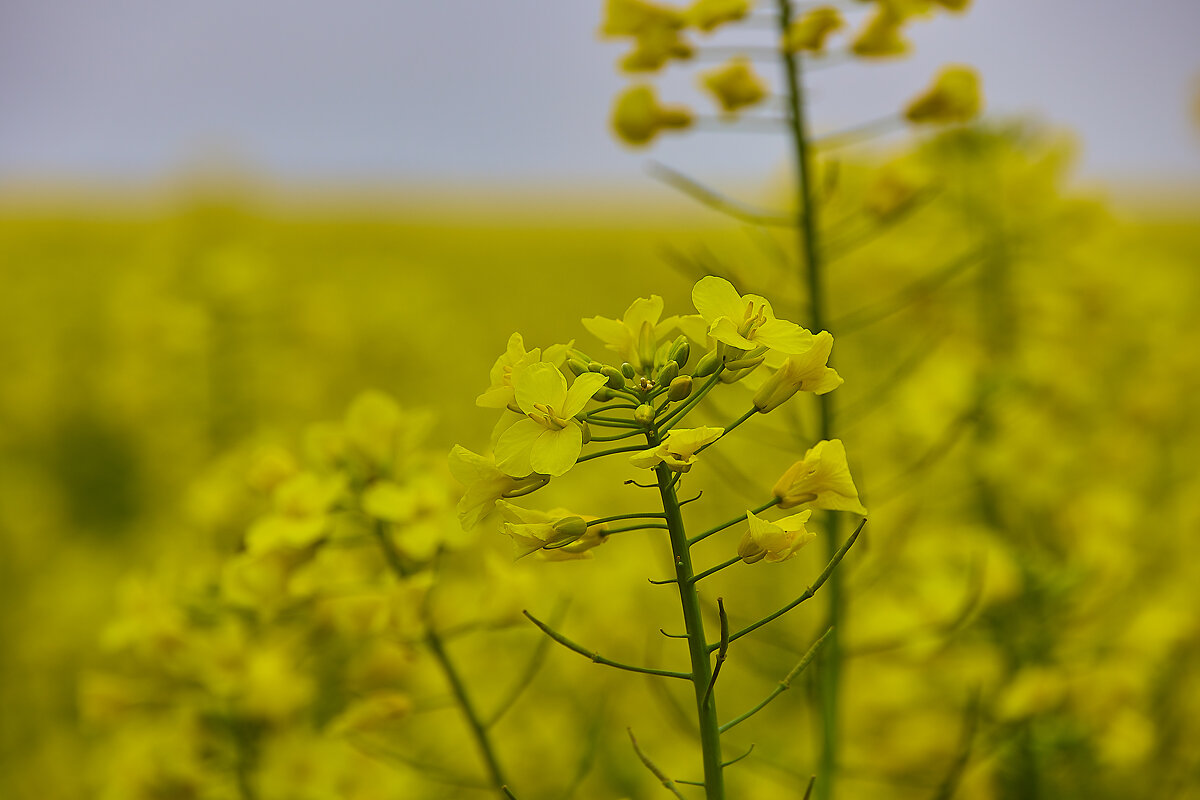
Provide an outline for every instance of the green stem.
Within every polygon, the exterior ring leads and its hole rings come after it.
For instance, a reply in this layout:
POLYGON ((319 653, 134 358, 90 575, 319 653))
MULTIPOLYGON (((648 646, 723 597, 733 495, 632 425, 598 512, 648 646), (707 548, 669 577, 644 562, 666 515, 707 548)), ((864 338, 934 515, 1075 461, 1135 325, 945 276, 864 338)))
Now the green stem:
MULTIPOLYGON (((818 238, 818 224, 809 136, 807 129, 800 57, 782 48, 787 84, 791 137, 793 141, 797 212, 799 219, 799 245, 804 257, 811 327, 819 331, 825 329, 825 299, 818 238)), ((817 787, 817 800, 832 800, 838 763, 839 735, 838 727, 841 656, 840 636, 843 625, 844 601, 841 577, 835 574, 830 582, 827 626, 834 630, 822 651, 818 685, 821 726, 820 780, 817 787)), ((832 439, 832 407, 829 394, 818 396, 818 433, 821 440, 832 439)), ((836 553, 839 535, 838 514, 827 514, 826 551, 831 555, 836 553)), ((779 16, 779 30, 782 35, 792 23, 791 0, 776 0, 779 16)))
POLYGON ((742 560, 740 556, 735 556, 730 559, 707 570, 694 576, 692 581, 695 583, 705 578, 737 563, 742 560))
POLYGON ((657 676, 691 680, 692 674, 630 665, 607 658, 576 643, 534 617, 527 610, 522 612, 526 617, 549 637, 571 650, 590 659, 595 663, 626 671, 657 676))
POLYGON ((805 669, 815 657, 820 648, 832 633, 831 628, 815 642, 795 666, 764 700, 743 714, 722 725, 720 729, 723 733, 734 727, 757 713, 764 708, 778 696, 790 688, 791 681, 805 669))
MULTIPOLYGON (((714 527, 688 540, 688 545, 691 546, 730 527, 746 520, 746 515, 743 514, 725 523, 714 527)), ((776 505, 781 502, 781 498, 775 497, 769 501, 758 507, 752 510, 752 513, 758 514, 776 505)))
POLYGON ((639 519, 660 519, 664 518, 664 514, 660 512, 649 512, 645 513, 635 513, 616 515, 599 518, 586 523, 588 527, 617 521, 639 519))
MULTIPOLYGON (((507 783, 484 724, 476 710, 460 676, 431 620, 426 617, 424 640, 451 688, 486 768, 491 784, 499 790, 507 783)), ((376 523, 374 530, 387 564, 394 574, 402 581, 408 578, 410 574, 394 544, 388 534, 383 523, 376 523)))
POLYGON ((641 523, 639 524, 608 529, 604 535, 610 535, 623 532, 627 532, 641 530, 668 529, 668 525, 661 523, 641 523))
POLYGON ((617 441, 639 435, 644 432, 644 428, 639 428, 635 429, 631 429, 623 433, 606 436, 591 436, 590 442, 606 442, 617 441))
POLYGON ((699 598, 694 585, 694 576, 688 540, 672 479, 673 475, 665 465, 659 464, 655 470, 668 526, 686 631, 701 739, 705 792, 706 800, 725 800, 720 735, 716 709, 716 697, 707 695, 712 671, 699 598))
POLYGON ((583 455, 578 459, 576 463, 580 463, 605 456, 627 452, 640 451, 647 449, 645 445, 631 445, 594 452, 583 455))
POLYGON ((720 437, 716 440, 699 448, 696 452, 698 454, 719 441, 735 429, 759 412, 757 408, 752 407, 750 410, 726 427, 724 429, 720 437))
POLYGON ((722 364, 717 370, 701 388, 682 406, 675 411, 658 425, 657 432, 660 437, 685 415, 692 410, 717 383, 724 368, 722 364))

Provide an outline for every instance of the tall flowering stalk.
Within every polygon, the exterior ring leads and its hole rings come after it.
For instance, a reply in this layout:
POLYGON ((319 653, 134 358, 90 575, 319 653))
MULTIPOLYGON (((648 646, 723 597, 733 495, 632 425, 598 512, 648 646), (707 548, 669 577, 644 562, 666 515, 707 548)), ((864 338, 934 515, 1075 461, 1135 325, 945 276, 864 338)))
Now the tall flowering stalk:
MULTIPOLYGON (((769 564, 794 558, 816 534, 805 527, 815 509, 865 514, 847 466, 841 441, 819 441, 777 481, 765 502, 699 534, 688 535, 683 507, 697 498, 680 500, 680 481, 704 460, 702 453, 758 414, 768 413, 799 392, 829 392, 842 380, 826 363, 833 339, 777 317, 766 297, 740 294, 727 280, 712 276, 701 279, 691 293, 698 314, 661 319, 663 304, 658 296, 636 300, 621 319, 592 318, 582 321, 620 361, 608 364, 574 347, 554 348, 546 361, 536 351, 526 354, 516 334, 492 371, 493 384, 478 399, 480 406, 495 407, 494 398, 509 398, 493 436, 494 456, 486 457, 457 446, 451 453, 452 470, 467 484, 459 515, 468 528, 495 507, 504 518, 500 529, 514 540, 519 557, 539 553, 546 559, 585 558, 617 532, 665 530, 672 554, 672 578, 657 583, 676 585, 690 667, 684 672, 617 662, 569 638, 527 611, 528 618, 550 638, 595 662, 621 670, 688 682, 692 687, 701 746, 702 784, 707 800, 725 798, 722 734, 761 710, 783 690, 778 688, 758 705, 722 723, 719 716, 717 679, 733 642, 778 619, 808 599, 829 580, 858 535, 863 523, 834 551, 819 578, 796 599, 738 630, 731 630, 723 598, 717 598, 719 630, 706 630, 700 599, 701 581, 738 563, 769 564), (657 509, 596 517, 563 508, 542 512, 517 506, 510 499, 532 495, 569 471, 601 458, 619 458, 653 476, 644 486, 657 490, 657 509), (744 380, 761 382, 747 412, 722 427, 681 427, 714 390, 744 380), (692 558, 694 545, 745 522, 740 540, 729 540, 729 559, 700 569, 692 558), (786 365, 764 378, 767 359, 780 360, 786 365), (775 519, 768 518, 775 507, 797 511, 775 519), (693 346, 706 351, 693 360, 693 346)), ((669 777, 638 744, 629 731, 637 755, 670 790, 683 781, 669 777)), ((832 636, 828 630, 780 685, 785 688, 832 636)))

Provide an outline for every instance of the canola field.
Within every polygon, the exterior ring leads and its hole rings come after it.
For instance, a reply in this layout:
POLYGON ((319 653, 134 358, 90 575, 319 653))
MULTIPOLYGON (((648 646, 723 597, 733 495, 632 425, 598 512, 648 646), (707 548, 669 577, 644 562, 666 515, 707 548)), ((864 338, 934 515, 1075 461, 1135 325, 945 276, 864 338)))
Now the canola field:
MULTIPOLYGON (((1062 189, 1067 150, 1027 131, 952 133, 889 163, 844 167, 824 216, 863 220, 830 241, 827 325, 837 379, 781 400, 762 387, 772 363, 756 364, 688 408, 688 431, 730 429, 637 466, 624 452, 589 464, 587 454, 640 441, 636 409, 607 388, 670 372, 690 388, 648 403, 674 413, 700 394, 704 357, 724 349, 722 375, 741 364, 694 321, 714 280, 770 299, 774 322, 808 322, 790 232, 742 224, 705 211, 686 224, 510 217, 507 221, 288 214, 221 196, 195 197, 152 214, 9 214, 0 230, 5 381, 0 382, 0 542, 3 546, 0 775, 8 798, 421 798, 494 796, 496 773, 516 798, 700 796, 701 740, 689 681, 607 668, 549 638, 523 612, 600 658, 670 673, 688 669, 677 586, 671 552, 654 478, 672 479, 689 531, 736 523, 696 543, 694 573, 726 565, 696 583, 699 613, 715 646, 722 617, 735 631, 791 601, 818 580, 834 550, 864 517, 867 521, 839 565, 837 791, 845 797, 1197 797, 1200 642, 1195 397, 1200 379, 1195 326, 1199 230, 1171 219, 1130 221, 1062 189), (491 429, 534 362, 589 389, 590 442, 523 481, 495 471, 503 432, 491 429), (820 486, 781 515, 779 477, 814 448, 820 398, 827 399, 853 482, 830 507, 820 486), (577 531, 574 523, 644 512, 660 514, 643 523, 611 522, 577 531), (625 341, 610 326, 649 318, 650 352, 629 326, 625 341), (620 379, 569 364, 584 357, 610 363, 620 379), (752 537, 747 509, 769 522, 752 537)), ((729 646, 713 688, 721 723, 776 697, 723 736, 724 779, 729 797, 798 798, 821 768, 822 655, 793 670, 827 632, 831 584, 807 602, 729 646)))

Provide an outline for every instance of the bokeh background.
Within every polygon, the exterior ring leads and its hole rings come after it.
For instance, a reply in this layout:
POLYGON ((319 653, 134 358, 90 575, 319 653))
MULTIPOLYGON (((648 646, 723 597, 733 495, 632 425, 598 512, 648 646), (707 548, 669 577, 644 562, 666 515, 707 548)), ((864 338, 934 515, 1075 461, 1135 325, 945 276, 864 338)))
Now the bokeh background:
MULTIPOLYGON (((608 130, 612 99, 629 81, 613 66, 624 45, 600 40, 601 3, 155 3, 9 2, 0 9, 0 612, 0 793, 7 797, 484 797, 456 780, 479 769, 419 647, 348 612, 281 618, 249 608, 217 617, 207 602, 279 482, 313 458, 304 433, 313 423, 340 419, 365 389, 385 391, 408 413, 429 409, 420 474, 436 474, 454 442, 484 451, 494 419, 473 404, 512 331, 533 345, 587 339, 580 317, 619 315, 633 298, 662 294, 670 313, 689 313, 688 288, 703 273, 724 274, 803 325, 807 311, 790 234, 731 221, 645 174, 649 157, 757 205, 788 206, 788 144, 781 132, 691 131, 633 151, 608 130), (333 729, 348 686, 400 689, 418 711, 366 740, 333 729), (234 702, 257 721, 251 764, 230 756, 213 705, 234 702), (317 634, 351 641, 339 668, 311 671, 317 634)), ((946 62, 971 63, 982 75, 988 108, 978 125, 940 135, 898 130, 837 154, 836 186, 822 212, 846 248, 830 268, 830 322, 840 374, 837 426, 873 521, 846 568, 850 597, 843 794, 849 797, 1196 797, 1200 660, 1196 428, 1200 147, 1200 8, 1188 0, 1148 3, 979 0, 965 13, 914 22, 908 58, 816 69, 808 76, 814 130, 834 131, 895 112, 946 62)), ((469 609, 488 609, 488 631, 454 644, 479 694, 498 702, 539 642, 511 611, 530 606, 612 656, 671 660, 653 628, 674 628, 672 605, 644 581, 666 569, 658 541, 613 541, 586 562, 511 561, 509 542, 489 527, 448 558, 445 626, 477 624, 469 609)), ((625 726, 682 774, 695 768, 690 732, 669 692, 553 651, 499 732, 526 797, 647 797, 660 790, 629 751, 625 726)), ((794 415, 747 427, 713 466, 698 524, 760 502, 779 473, 810 444, 811 410, 798 401, 794 415)), ((758 745, 732 783, 744 797, 798 797, 816 762, 810 691, 803 686, 738 734, 730 748, 758 745)), ((729 664, 729 703, 753 704, 823 629, 815 611, 729 664)), ((768 609, 821 570, 818 556, 728 578, 719 590, 768 609)), ((611 489, 569 483, 552 505, 586 505, 592 514, 630 502, 616 474, 611 489)), ((703 108, 693 65, 674 65, 655 82, 662 96, 703 108)), ((760 19, 701 40, 710 49, 771 44, 760 19)), ((746 405, 736 391, 709 413, 716 425, 746 405)))

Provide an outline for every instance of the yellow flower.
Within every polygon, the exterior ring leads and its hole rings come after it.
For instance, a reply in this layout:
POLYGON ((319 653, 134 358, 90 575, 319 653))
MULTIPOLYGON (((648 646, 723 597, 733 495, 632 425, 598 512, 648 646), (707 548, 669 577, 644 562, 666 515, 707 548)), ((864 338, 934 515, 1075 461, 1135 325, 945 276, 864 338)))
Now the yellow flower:
POLYGON ((582 517, 564 509, 556 509, 546 512, 522 508, 500 499, 496 506, 505 520, 501 526, 501 531, 512 539, 518 551, 518 557, 523 557, 539 550, 545 550, 546 557, 558 559, 591 557, 583 554, 589 547, 569 551, 562 555, 558 554, 574 543, 578 543, 590 534, 595 546, 603 541, 598 530, 592 531, 582 517))
POLYGON ((701 85, 714 96, 724 112, 728 115, 733 115, 742 109, 759 103, 767 96, 767 88, 764 82, 756 75, 747 59, 738 57, 730 60, 726 65, 701 74, 701 85))
POLYGON ((795 555, 802 547, 816 538, 816 534, 806 530, 805 525, 812 513, 810 509, 771 522, 760 518, 751 511, 747 511, 748 528, 740 541, 737 552, 739 556, 745 563, 752 564, 764 559, 769 562, 778 562, 786 560, 795 555))
POLYGON ((901 36, 901 30, 904 20, 902 16, 882 5, 857 35, 851 45, 852 52, 863 57, 887 57, 903 55, 909 51, 911 45, 901 36))
POLYGON ((789 52, 807 51, 819 54, 824 52, 825 42, 829 35, 843 27, 844 22, 838 10, 828 5, 814 8, 792 23, 784 34, 783 47, 789 52))
POLYGON ((247 532, 246 541, 248 552, 259 554, 278 548, 300 548, 308 546, 322 537, 326 531, 329 509, 344 491, 346 481, 339 475, 320 477, 305 471, 282 483, 274 491, 274 512, 257 520, 247 532))
POLYGON ((959 12, 966 10, 972 0, 933 0, 934 3, 950 11, 959 12))
POLYGON ((514 402, 512 379, 513 372, 541 360, 541 350, 537 348, 527 352, 524 347, 523 340, 519 333, 513 333, 508 341, 506 351, 497 359, 490 372, 491 386, 476 398, 476 405, 480 407, 493 408, 505 408, 514 402))
POLYGON ((601 29, 601 34, 609 37, 634 36, 646 29, 656 27, 681 28, 684 24, 683 15, 675 9, 665 6, 660 6, 640 0, 607 0, 604 19, 601 29))
POLYGON ((671 107, 660 106, 652 88, 646 84, 629 88, 618 97, 612 117, 612 124, 618 138, 630 145, 641 146, 649 143, 661 130, 668 129, 680 130, 690 127, 693 121, 691 113, 687 108, 679 106, 671 107))
POLYGON ((740 295, 728 280, 714 276, 706 276, 696 283, 692 292, 693 303, 708 326, 708 336, 737 350, 748 351, 762 346, 789 355, 804 353, 813 346, 813 335, 805 329, 789 321, 777 319, 774 315, 769 301, 758 295, 740 295))
POLYGON ((464 530, 471 529, 494 508, 499 498, 523 495, 546 484, 549 479, 542 475, 530 475, 522 477, 513 477, 500 470, 493 458, 486 458, 456 444, 449 455, 449 467, 454 478, 467 487, 457 506, 459 520, 464 530))
POLYGON ((685 473, 691 469, 693 459, 697 450, 717 440, 724 433, 724 429, 717 427, 702 427, 691 429, 679 429, 671 430, 657 447, 636 453, 630 457, 630 463, 636 467, 650 469, 664 462, 671 471, 685 473))
POLYGON ((911 122, 940 124, 968 122, 979 114, 982 104, 977 73, 969 67, 953 65, 944 68, 936 77, 932 86, 909 103, 903 115, 911 122))
POLYGON ((750 0, 696 0, 684 13, 686 23, 708 33, 723 24, 739 20, 745 17, 750 12, 750 0))
POLYGON ((753 404, 762 413, 768 412, 776 408, 799 391, 807 391, 819 395, 830 392, 842 384, 843 380, 834 369, 827 366, 834 338, 826 331, 822 331, 815 336, 813 346, 805 353, 789 356, 771 377, 767 379, 754 395, 753 404))
POLYGON ((347 412, 345 423, 346 440, 377 467, 387 467, 393 462, 401 434, 403 415, 399 406, 391 397, 379 391, 367 391, 355 398, 347 412))
POLYGON ((654 355, 659 340, 676 327, 677 317, 673 316, 660 321, 663 308, 663 299, 657 295, 652 295, 649 299, 639 298, 630 305, 622 319, 615 320, 599 316, 581 320, 584 327, 604 343, 607 349, 614 351, 620 358, 645 372, 652 368, 654 355))
POLYGON ((605 376, 591 372, 577 377, 569 390, 562 372, 549 363, 538 362, 523 369, 514 376, 515 402, 525 416, 518 418, 500 434, 495 446, 497 466, 512 477, 524 477, 536 472, 557 477, 567 472, 576 462, 582 449, 583 439, 581 426, 574 418, 607 380, 605 376))
POLYGON ((684 39, 677 28, 662 26, 657 26, 645 29, 637 34, 634 48, 621 60, 620 65, 623 70, 629 72, 651 72, 659 70, 672 58, 682 60, 690 59, 694 54, 693 46, 684 39))
POLYGON ((886 219, 905 209, 929 183, 928 177, 912 162, 892 162, 882 167, 876 175, 866 191, 863 201, 866 211, 881 219, 886 219))
POLYGON ((820 441, 807 451, 803 459, 794 463, 780 478, 773 490, 774 495, 781 500, 779 507, 784 509, 799 506, 818 509, 848 511, 865 516, 868 512, 862 505, 847 464, 844 445, 839 439, 820 441))

